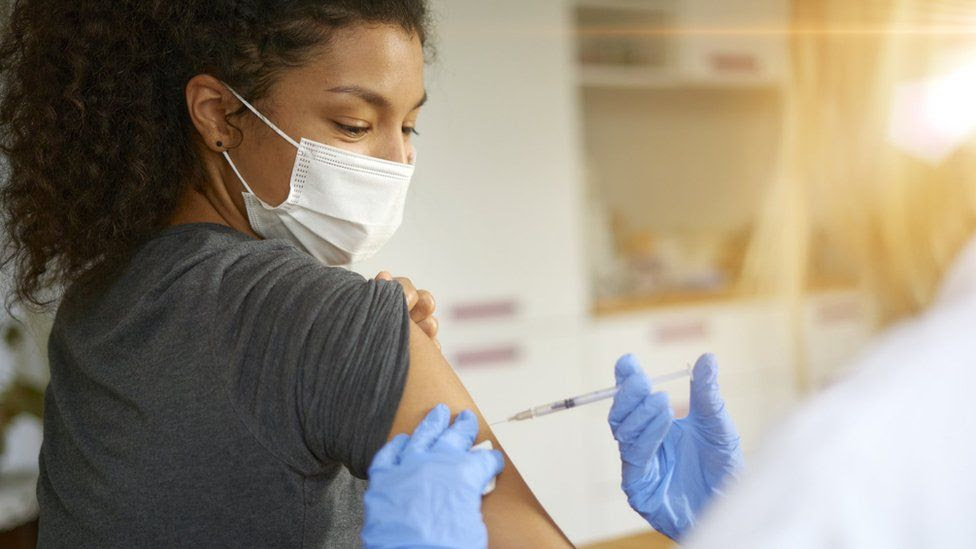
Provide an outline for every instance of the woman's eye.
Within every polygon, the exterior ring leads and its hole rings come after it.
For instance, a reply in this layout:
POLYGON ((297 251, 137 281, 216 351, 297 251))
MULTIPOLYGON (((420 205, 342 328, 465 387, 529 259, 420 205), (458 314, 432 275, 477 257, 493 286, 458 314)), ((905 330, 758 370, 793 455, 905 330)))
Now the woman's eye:
POLYGON ((416 128, 412 127, 403 127, 402 130, 403 134, 408 136, 413 135, 420 135, 416 128))
POLYGON ((366 134, 370 129, 366 127, 355 126, 345 125, 347 124, 336 123, 336 125, 339 129, 350 137, 356 138, 361 137, 366 134))

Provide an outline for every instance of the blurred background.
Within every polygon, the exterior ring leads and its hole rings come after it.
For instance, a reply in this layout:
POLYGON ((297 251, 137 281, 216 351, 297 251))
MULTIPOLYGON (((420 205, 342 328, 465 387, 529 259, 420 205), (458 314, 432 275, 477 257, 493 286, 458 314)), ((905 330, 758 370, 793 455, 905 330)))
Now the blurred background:
MULTIPOLYGON (((633 351, 653 376, 681 368, 708 350, 718 356, 722 389, 749 455, 796 404, 838 378, 886 317, 912 310, 912 302, 896 295, 878 302, 864 291, 865 266, 853 259, 830 203, 852 201, 849 167, 886 159, 878 144, 900 162, 931 171, 954 159, 976 128, 975 4, 963 1, 881 0, 435 0, 437 54, 428 69, 429 102, 419 120, 418 165, 403 226, 379 256, 353 268, 370 278, 383 269, 408 278, 437 297, 442 347, 490 422, 537 404, 612 385, 614 361, 633 351)), ((605 420, 609 404, 598 404, 554 416, 497 426, 496 433, 540 500, 574 543, 599 547, 666 546, 628 506, 619 486, 619 460, 605 420)), ((0 424, 5 430, 0 472, 0 526, 9 540, 37 515, 32 486, 40 437, 39 397, 46 380, 44 343, 50 319, 24 314, 27 324, 5 321, 0 356, 0 424)), ((688 409, 685 383, 665 385, 679 417, 688 409)), ((938 260, 947 263, 961 239, 951 240, 938 260)), ((879 271, 899 267, 861 253, 879 271)), ((913 227, 909 225, 890 239, 910 242, 913 227)))

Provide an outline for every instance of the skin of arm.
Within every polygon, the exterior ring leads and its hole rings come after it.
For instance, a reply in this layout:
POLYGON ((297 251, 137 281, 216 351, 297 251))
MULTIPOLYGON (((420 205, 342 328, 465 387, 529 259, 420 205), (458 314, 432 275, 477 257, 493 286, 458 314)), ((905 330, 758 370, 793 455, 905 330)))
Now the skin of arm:
MULTIPOLYGON (((415 322, 410 322, 409 367, 405 388, 388 438, 401 433, 411 433, 416 426, 435 405, 442 402, 448 405, 453 415, 465 409, 472 409, 478 417, 480 426, 477 442, 488 440, 504 454, 504 450, 453 369, 434 343, 415 322)), ((497 478, 495 490, 484 498, 482 511, 489 535, 489 545, 493 548, 510 548, 541 547, 550 548, 573 547, 569 541, 537 500, 509 458, 505 455, 506 467, 497 478)))

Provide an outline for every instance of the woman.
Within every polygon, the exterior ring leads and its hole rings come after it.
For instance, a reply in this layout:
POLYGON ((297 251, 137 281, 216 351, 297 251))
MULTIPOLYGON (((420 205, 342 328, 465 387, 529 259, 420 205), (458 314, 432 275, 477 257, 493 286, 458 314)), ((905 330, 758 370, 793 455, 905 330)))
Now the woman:
MULTIPOLYGON (((396 230, 413 168, 411 138, 425 96, 423 75, 428 15, 423 0, 193 0, 120 2, 27 0, 15 3, 0 51, 4 90, 0 111, 9 175, 1 195, 9 245, 4 260, 13 271, 16 298, 39 307, 64 287, 50 341, 51 383, 47 391, 39 490, 41 546, 143 546, 148 545, 337 547, 358 545, 364 478, 371 458, 392 434, 409 431, 437 401, 458 410, 474 404, 437 349, 432 297, 383 273, 374 281, 337 267, 373 254, 396 230)), ((510 464, 485 502, 487 528, 497 546, 562 546, 566 541, 510 464)), ((479 438, 498 444, 478 414, 479 438)))

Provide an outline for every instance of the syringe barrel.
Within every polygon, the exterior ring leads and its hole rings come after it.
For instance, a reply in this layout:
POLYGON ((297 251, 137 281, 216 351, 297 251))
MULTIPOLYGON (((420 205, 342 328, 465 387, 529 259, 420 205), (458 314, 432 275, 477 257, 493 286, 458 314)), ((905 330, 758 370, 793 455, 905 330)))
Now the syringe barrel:
POLYGON ((574 407, 612 398, 616 393, 619 388, 613 387, 566 399, 551 402, 547 404, 535 407, 532 410, 534 416, 540 416, 549 414, 574 407))
MULTIPOLYGON (((530 417, 537 417, 547 415, 559 411, 595 402, 612 398, 620 388, 616 386, 600 390, 534 407, 518 414, 526 419, 530 417)), ((650 380, 652 386, 683 377, 690 376, 691 370, 688 368, 682 370, 655 377, 650 380)), ((516 419, 523 419, 521 416, 516 419)))
POLYGON ((618 391, 619 387, 613 387, 609 388, 584 394, 568 400, 574 401, 574 405, 577 406, 608 399, 613 398, 618 391))

